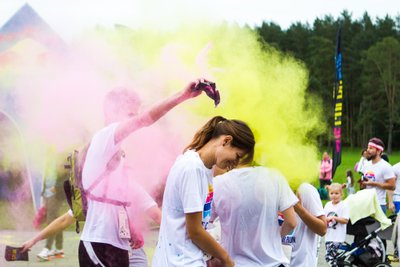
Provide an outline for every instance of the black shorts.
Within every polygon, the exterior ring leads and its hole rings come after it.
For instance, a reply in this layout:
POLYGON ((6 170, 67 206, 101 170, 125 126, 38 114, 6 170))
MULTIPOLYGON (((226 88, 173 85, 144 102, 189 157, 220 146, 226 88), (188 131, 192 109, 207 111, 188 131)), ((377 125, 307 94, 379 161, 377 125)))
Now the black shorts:
MULTIPOLYGON (((129 258, 128 251, 113 246, 108 244, 102 243, 98 243, 90 242, 97 257, 102 263, 105 267, 129 267, 129 258)), ((93 263, 88 254, 82 241, 80 241, 79 248, 79 263, 80 267, 99 267, 100 265, 93 263)))

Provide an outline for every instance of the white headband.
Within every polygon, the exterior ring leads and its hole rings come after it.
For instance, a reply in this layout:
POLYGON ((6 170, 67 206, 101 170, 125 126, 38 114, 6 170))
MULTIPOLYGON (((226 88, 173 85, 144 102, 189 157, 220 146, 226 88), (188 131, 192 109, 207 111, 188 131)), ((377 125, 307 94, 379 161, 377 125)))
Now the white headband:
POLYGON ((379 150, 384 151, 384 148, 381 146, 372 142, 369 142, 368 145, 369 146, 373 147, 379 150))

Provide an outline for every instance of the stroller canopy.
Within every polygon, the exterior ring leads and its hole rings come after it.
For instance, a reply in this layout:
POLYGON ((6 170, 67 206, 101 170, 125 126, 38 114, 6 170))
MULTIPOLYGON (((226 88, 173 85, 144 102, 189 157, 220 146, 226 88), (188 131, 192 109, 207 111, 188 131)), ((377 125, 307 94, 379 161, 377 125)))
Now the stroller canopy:
POLYGON ((382 230, 388 228, 392 224, 391 220, 384 214, 379 203, 375 189, 366 189, 358 191, 356 194, 349 195, 344 201, 348 204, 350 219, 353 224, 359 220, 366 217, 370 216, 377 220, 381 225, 382 230))

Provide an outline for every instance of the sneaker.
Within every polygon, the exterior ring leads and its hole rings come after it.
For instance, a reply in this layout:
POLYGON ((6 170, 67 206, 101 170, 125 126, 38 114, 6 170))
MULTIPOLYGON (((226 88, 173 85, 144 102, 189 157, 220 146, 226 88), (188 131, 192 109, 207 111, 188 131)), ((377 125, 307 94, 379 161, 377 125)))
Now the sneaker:
POLYGON ((50 260, 52 255, 50 250, 47 248, 43 248, 41 252, 38 254, 37 255, 38 260, 41 261, 48 261, 50 260))
POLYGON ((57 249, 52 251, 54 251, 54 257, 57 258, 64 258, 64 251, 62 249, 60 250, 57 249))

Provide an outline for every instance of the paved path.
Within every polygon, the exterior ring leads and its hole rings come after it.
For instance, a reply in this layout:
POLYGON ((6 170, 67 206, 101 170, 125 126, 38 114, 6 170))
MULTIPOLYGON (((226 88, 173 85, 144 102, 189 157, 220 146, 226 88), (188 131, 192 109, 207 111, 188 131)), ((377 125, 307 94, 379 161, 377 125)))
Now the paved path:
MULTIPOLYGON (((47 262, 39 262, 35 256, 41 251, 45 244, 45 241, 41 241, 34 246, 29 253, 29 261, 27 262, 22 261, 8 262, 4 259, 5 246, 8 245, 18 247, 25 241, 34 236, 36 232, 28 231, 0 231, 0 267, 27 267, 25 266, 34 267, 48 267, 52 266, 67 267, 79 267, 77 252, 79 243, 79 235, 72 231, 64 231, 64 247, 65 257, 62 259, 53 259, 47 262)), ((153 248, 155 247, 158 236, 158 231, 155 230, 148 233, 146 237, 146 244, 145 249, 150 260, 153 254, 153 248)))
MULTIPOLYGON (((0 267, 43 267, 57 266, 68 267, 79 267, 77 254, 79 241, 79 235, 72 231, 68 231, 64 232, 64 245, 65 257, 62 259, 54 259, 48 262, 38 262, 36 256, 44 246, 44 241, 40 242, 33 247, 29 253, 30 261, 28 262, 6 262, 4 258, 5 245, 18 246, 25 241, 32 237, 36 233, 31 231, 0 231, 0 267)), ((157 242, 158 232, 157 230, 153 230, 146 235, 145 240, 146 240, 145 249, 150 261, 153 254, 153 250, 157 242)), ((325 250, 322 239, 319 256, 319 262, 318 266, 324 267, 328 267, 328 266, 324 259, 325 250)), ((392 242, 388 241, 388 249, 389 253, 393 252, 392 242)), ((394 266, 400 266, 398 262, 391 265, 394 266)), ((350 241, 352 237, 348 236, 349 241, 350 241)))

